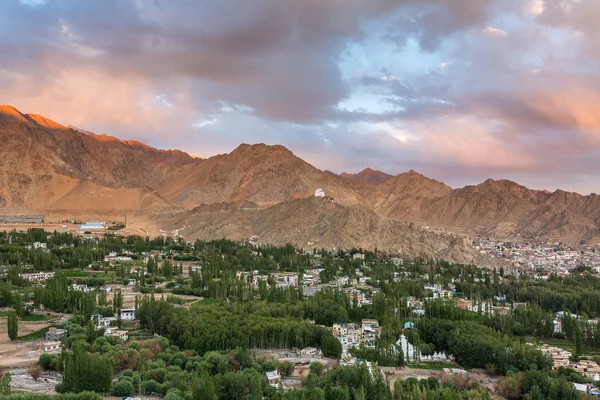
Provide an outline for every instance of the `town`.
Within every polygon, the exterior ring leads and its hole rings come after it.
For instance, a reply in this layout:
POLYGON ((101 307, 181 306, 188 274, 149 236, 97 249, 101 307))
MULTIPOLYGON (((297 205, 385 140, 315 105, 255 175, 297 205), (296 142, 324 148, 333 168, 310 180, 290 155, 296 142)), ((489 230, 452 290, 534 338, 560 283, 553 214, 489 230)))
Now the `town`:
MULTIPOLYGON (((492 343, 506 352, 533 356, 538 370, 547 371, 549 381, 580 394, 594 395, 600 375, 600 300, 591 294, 596 281, 593 254, 570 259, 566 272, 550 274, 547 279, 540 279, 540 269, 523 266, 494 270, 357 249, 339 250, 281 248, 255 245, 251 240, 239 243, 220 241, 187 243, 184 239, 165 236, 156 238, 122 237, 108 232, 94 236, 31 229, 26 232, 0 233, 1 267, 0 302, 7 340, 0 341, 0 363, 11 377, 10 388, 20 391, 62 392, 89 390, 123 396, 156 394, 176 399, 193 389, 182 382, 176 384, 169 376, 150 373, 161 366, 158 359, 132 363, 118 354, 138 354, 144 346, 155 346, 162 353, 171 345, 175 354, 162 356, 164 369, 180 351, 193 351, 192 359, 224 358, 224 370, 206 370, 207 374, 239 373, 235 363, 243 362, 247 350, 265 395, 315 389, 313 385, 341 368, 366 368, 396 392, 410 391, 405 382, 434 380, 439 390, 463 390, 457 382, 467 381, 473 387, 492 388, 491 393, 504 397, 509 380, 529 374, 529 367, 504 359, 473 357, 462 345, 463 336, 453 336, 454 329, 474 333, 481 342, 469 342, 473 352, 492 343), (68 368, 74 357, 121 365, 110 369, 102 383, 71 387, 75 372, 68 368), (88 356, 78 351, 83 341, 95 349, 88 356), (130 383, 130 370, 149 371, 138 376, 130 383), (443 341, 432 332, 448 329, 443 341), (214 337, 222 337, 223 343, 212 343, 214 337), (195 320, 195 330, 184 331, 195 320)), ((501 250, 502 245, 491 241, 474 243, 481 250, 500 255, 539 256, 538 250, 501 250)), ((567 251, 559 250, 556 259, 566 260, 567 251)))

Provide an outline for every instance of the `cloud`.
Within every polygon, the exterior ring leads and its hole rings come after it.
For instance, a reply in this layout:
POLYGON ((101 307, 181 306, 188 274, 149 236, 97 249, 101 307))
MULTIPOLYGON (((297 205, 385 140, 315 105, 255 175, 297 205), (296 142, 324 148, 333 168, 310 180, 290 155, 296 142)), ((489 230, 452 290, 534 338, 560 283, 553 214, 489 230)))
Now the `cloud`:
POLYGON ((73 0, 5 1, 0 4, 0 89, 5 103, 89 130, 141 140, 160 147, 178 147, 203 156, 231 150, 242 142, 282 143, 323 169, 358 171, 367 165, 397 173, 412 168, 453 184, 481 181, 490 176, 518 179, 534 186, 568 184, 570 179, 583 191, 599 191, 597 151, 600 146, 600 47, 599 2, 595 0, 429 0, 279 0, 199 2, 155 0, 111 0, 87 2, 73 0))

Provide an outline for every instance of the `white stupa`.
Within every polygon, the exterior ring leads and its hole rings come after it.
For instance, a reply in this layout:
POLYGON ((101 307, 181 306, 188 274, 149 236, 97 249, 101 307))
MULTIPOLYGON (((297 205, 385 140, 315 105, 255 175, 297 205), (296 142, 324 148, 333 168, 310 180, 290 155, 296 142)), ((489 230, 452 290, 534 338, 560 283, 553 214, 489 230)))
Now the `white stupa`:
POLYGON ((314 196, 317 197, 324 197, 326 196, 324 190, 320 188, 319 188, 315 190, 314 196))

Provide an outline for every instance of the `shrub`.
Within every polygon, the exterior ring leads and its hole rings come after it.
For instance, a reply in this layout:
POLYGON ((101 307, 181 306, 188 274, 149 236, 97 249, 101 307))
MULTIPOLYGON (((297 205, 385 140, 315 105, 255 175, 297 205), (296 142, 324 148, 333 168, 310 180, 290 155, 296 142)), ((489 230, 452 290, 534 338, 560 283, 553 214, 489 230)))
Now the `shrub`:
POLYGON ((163 400, 184 400, 184 396, 180 390, 178 389, 172 389, 170 390, 169 390, 163 400))
POLYGON ((126 380, 121 380, 114 385, 113 388, 113 395, 119 397, 123 397, 130 396, 134 393, 134 389, 133 385, 131 381, 124 379, 126 380))
POLYGON ((149 381, 144 381, 141 386, 144 393, 149 394, 160 394, 161 390, 161 387, 159 383, 154 380, 147 380, 149 381))
POLYGON ((43 371, 41 366, 39 365, 34 365, 28 369, 28 371, 31 377, 36 381, 41 377, 43 371))
POLYGON ((53 369, 53 361, 56 357, 52 355, 47 353, 44 353, 40 355, 38 362, 39 364, 44 370, 53 369))
POLYGON ((312 362, 310 365, 310 371, 316 375, 320 375, 322 372, 324 367, 322 363, 318 362, 312 362))

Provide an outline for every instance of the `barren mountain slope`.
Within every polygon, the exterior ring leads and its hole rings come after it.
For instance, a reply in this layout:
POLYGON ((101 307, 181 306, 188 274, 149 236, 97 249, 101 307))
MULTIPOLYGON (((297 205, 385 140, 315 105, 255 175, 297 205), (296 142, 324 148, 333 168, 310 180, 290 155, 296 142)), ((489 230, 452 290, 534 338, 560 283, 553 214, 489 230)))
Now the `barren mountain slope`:
POLYGON ((502 225, 509 226, 513 231, 530 235, 546 236, 572 242, 592 239, 600 234, 600 196, 594 195, 587 196, 559 191, 551 193, 529 189, 508 180, 495 181, 490 179, 479 185, 450 190, 423 189, 429 185, 428 179, 423 177, 419 182, 412 182, 412 187, 420 187, 421 191, 416 194, 410 190, 402 191, 397 188, 383 188, 386 184, 378 186, 378 190, 388 190, 388 194, 384 201, 376 202, 383 197, 379 192, 379 198, 371 197, 377 212, 387 217, 402 220, 408 220, 424 224, 444 227, 474 230, 483 229, 493 235, 497 226, 502 225))
POLYGON ((154 191, 144 188, 160 186, 173 175, 180 173, 196 161, 186 154, 178 151, 160 151, 136 142, 123 142, 113 138, 85 134, 65 127, 46 118, 36 115, 26 115, 9 106, 0 106, 0 204, 0 208, 23 212, 53 208, 78 210, 95 208, 101 210, 114 207, 153 210, 171 206, 154 191), (106 199, 119 199, 117 203, 91 200, 99 193, 105 193, 106 199), (102 186, 110 186, 113 190, 104 190, 102 186), (135 190, 114 190, 118 188, 126 188, 135 190))
MULTIPOLYGON (((233 218, 232 234, 239 230, 240 218, 249 218, 251 208, 264 207, 312 195, 318 187, 344 205, 361 205, 386 219, 410 222, 468 232, 480 231, 492 236, 514 232, 572 242, 600 240, 600 195, 583 196, 558 190, 552 193, 532 190, 507 180, 488 180, 479 185, 456 189, 412 171, 391 177, 381 172, 367 169, 356 175, 346 174, 342 176, 318 169, 297 157, 283 146, 241 145, 229 154, 220 155, 203 160, 193 158, 183 152, 158 150, 135 141, 127 141, 70 128, 35 114, 23 114, 8 105, 0 108, 0 209, 22 212, 48 209, 69 211, 131 209, 149 213, 172 208, 172 204, 189 207, 205 204, 235 203, 252 202, 242 214, 231 211, 212 212, 206 228, 214 232, 227 233, 226 218, 233 218)), ((373 244, 386 243, 382 236, 372 237, 372 230, 367 229, 373 244)), ((352 245, 358 239, 348 235, 340 238, 352 245)), ((256 220, 241 225, 258 229, 256 220)), ((268 213, 282 212, 286 209, 274 207, 268 213)), ((338 243, 334 237, 326 236, 331 243, 338 243)), ((335 232, 352 232, 350 228, 335 232)), ((265 218, 272 214, 260 214, 265 218)))
POLYGON ((82 178, 87 178, 101 185, 116 188, 131 188, 147 186, 157 190, 176 176, 182 173, 199 161, 185 153, 178 150, 158 150, 137 141, 122 141, 114 137, 103 135, 92 135, 71 129, 59 132, 55 135, 59 148, 59 154, 73 170, 67 172, 82 178))
POLYGON ((173 208, 171 204, 150 188, 112 188, 101 186, 89 181, 81 181, 78 185, 62 197, 53 202, 45 208, 49 211, 75 211, 91 210, 100 212, 119 211, 124 210, 143 211, 150 213, 173 208))
POLYGON ((270 146, 262 144, 250 145, 242 144, 231 153, 212 157, 202 161, 177 179, 166 185, 158 191, 166 198, 177 204, 192 206, 207 203, 250 201, 263 205, 268 205, 294 198, 307 196, 314 193, 316 188, 323 188, 327 194, 344 204, 356 204, 362 201, 359 193, 364 187, 363 183, 346 180, 335 174, 325 171, 321 171, 297 157, 283 146, 270 146))
POLYGON ((360 172, 356 174, 344 173, 340 174, 341 177, 348 179, 360 181, 376 185, 380 184, 386 181, 392 177, 392 175, 386 173, 378 170, 374 170, 370 168, 365 168, 360 172))
POLYGON ((0 208, 9 208, 27 211, 32 208, 38 208, 63 196, 77 184, 77 179, 56 172, 66 167, 65 163, 55 152, 47 150, 56 144, 53 137, 35 123, 12 107, 6 106, 0 106, 0 169, 0 208))
POLYGON ((202 206, 187 212, 157 218, 156 224, 162 229, 170 232, 177 229, 187 239, 214 239, 226 237, 236 240, 257 236, 257 242, 279 245, 290 243, 302 248, 377 248, 381 250, 415 256, 432 257, 456 262, 486 264, 491 263, 473 251, 466 239, 448 235, 437 234, 417 228, 414 225, 382 218, 363 206, 344 206, 318 197, 309 197, 286 201, 265 209, 246 204, 223 203, 202 206))

